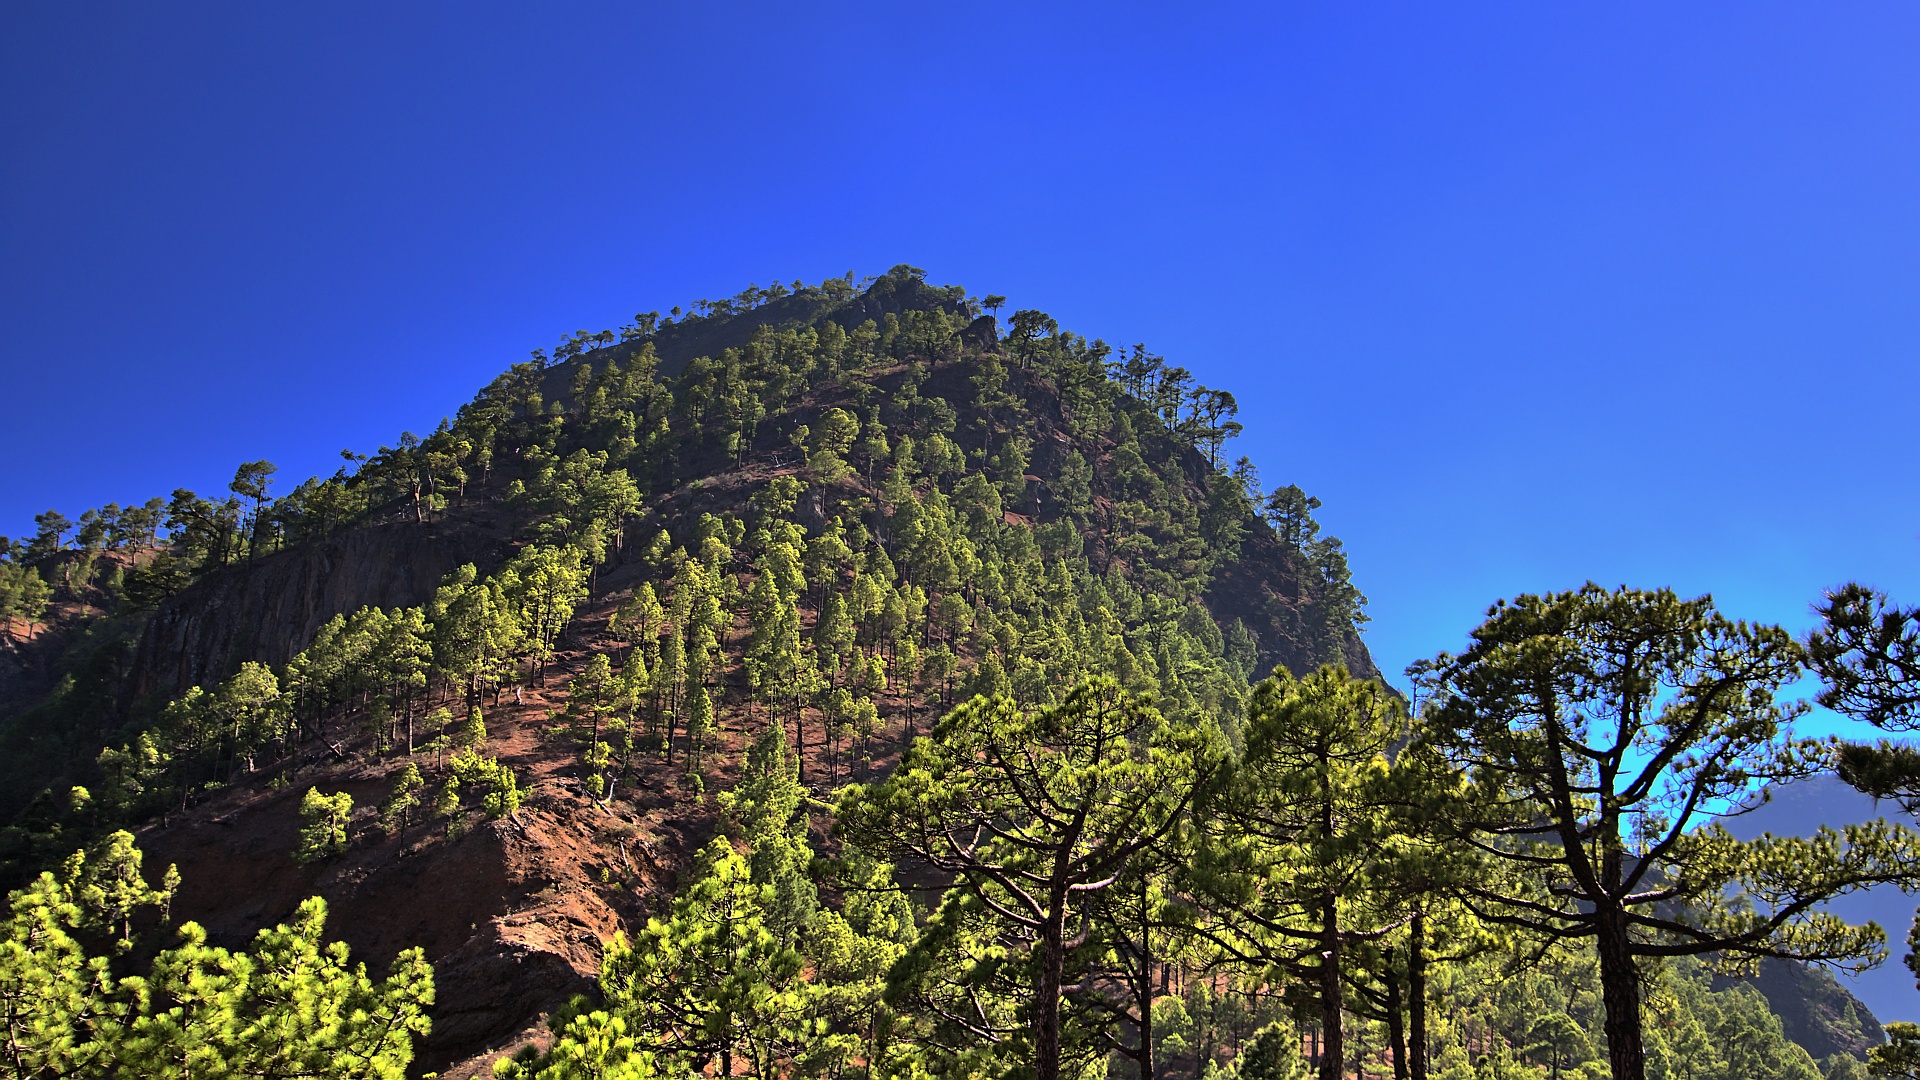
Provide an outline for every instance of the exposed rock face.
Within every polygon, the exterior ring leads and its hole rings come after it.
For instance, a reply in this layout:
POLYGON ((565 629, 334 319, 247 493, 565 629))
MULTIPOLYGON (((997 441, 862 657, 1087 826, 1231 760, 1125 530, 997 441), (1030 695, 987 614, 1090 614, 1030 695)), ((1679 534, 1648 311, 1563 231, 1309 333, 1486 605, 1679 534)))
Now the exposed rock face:
POLYGON ((675 876, 710 834, 710 818, 683 814, 661 763, 645 762, 635 784, 653 789, 646 811, 624 802, 616 813, 594 805, 566 777, 571 760, 542 753, 529 726, 499 725, 509 733, 489 746, 528 779, 529 801, 512 819, 476 822, 463 836, 447 837, 443 820, 423 821, 393 837, 378 826, 376 809, 400 764, 390 760, 322 780, 323 788, 350 793, 356 806, 348 853, 316 865, 295 864, 304 781, 275 792, 256 784, 229 790, 193 812, 141 830, 140 842, 152 865, 178 864, 183 881, 172 908, 175 919, 198 921, 216 946, 246 948, 258 928, 286 921, 306 896, 321 895, 329 902, 328 939, 345 941, 377 977, 402 949, 419 946, 434 966, 437 996, 431 1033, 419 1044, 415 1068, 440 1071, 467 1059, 451 1076, 489 1075, 495 1048, 509 1045, 545 1011, 594 985, 604 941, 644 923, 654 898, 671 894, 675 876))
MULTIPOLYGON (((542 1037, 541 1016, 594 983, 604 942, 658 914, 719 824, 707 786, 723 790, 739 778, 742 752, 764 725, 733 678, 717 699, 718 747, 691 789, 681 764, 643 753, 622 781, 621 795, 599 804, 585 797, 578 747, 554 726, 568 680, 594 655, 625 647, 607 627, 620 590, 649 577, 618 553, 560 641, 551 670, 485 705, 486 749, 523 781, 528 801, 509 819, 486 822, 470 804, 450 830, 447 818, 418 818, 391 832, 378 819, 377 808, 409 761, 442 782, 440 755, 381 753, 368 745, 306 749, 290 774, 252 774, 141 831, 150 867, 178 863, 184 882, 173 906, 174 918, 200 921, 217 944, 243 948, 257 929, 287 919, 305 896, 323 895, 330 906, 329 930, 377 973, 403 948, 419 946, 434 965, 439 997, 413 1067, 460 1080, 489 1075, 494 1057, 542 1037), (355 808, 348 851, 320 864, 296 865, 301 795, 312 784, 350 795, 355 808)), ((283 665, 330 619, 369 605, 388 609, 426 604, 445 575, 468 561, 486 575, 508 557, 513 530, 484 518, 519 513, 498 497, 509 474, 504 463, 491 491, 479 483, 449 519, 429 526, 387 515, 330 539, 216 571, 162 604, 144 627, 128 680, 130 696, 168 697, 221 679, 247 660, 283 665)), ((1252 519, 1237 560, 1214 571, 1198 604, 1180 613, 1190 632, 1215 641, 1238 621, 1258 649, 1255 680, 1276 662, 1302 674, 1320 659, 1342 658, 1357 675, 1376 673, 1364 644, 1349 626, 1336 634, 1322 624, 1307 559, 1252 519)), ((662 372, 679 372, 691 358, 745 345, 764 327, 862 323, 913 310, 961 309, 961 295, 894 274, 858 297, 788 296, 734 318, 688 320, 655 336, 662 372)), ((681 540, 702 513, 740 516, 752 491, 789 465, 783 441, 743 457, 708 440, 686 439, 676 448, 675 484, 660 484, 627 536, 649 536, 669 522, 681 540)), ((1112 436, 1071 422, 1056 386, 1023 365, 1008 364, 1010 383, 1035 425, 1032 457, 1021 474, 1006 477, 1002 510, 1008 521, 1059 521, 1063 512, 1055 490, 1068 452, 1104 468, 1117 447, 1112 436)), ((1177 440, 1153 436, 1152 452, 1175 455, 1156 479, 1184 507, 1202 506, 1218 477, 1204 455, 1177 440)), ((880 706, 882 752, 864 769, 890 767, 892 753, 938 718, 933 700, 896 689, 880 706)), ((1098 495, 1100 512, 1082 534, 1090 557, 1102 568, 1137 558, 1113 542, 1112 500, 1098 495)), ((548 401, 565 400, 580 365, 624 358, 640 346, 625 342, 548 369, 541 390, 548 401)), ((973 400, 972 370, 950 362, 933 371, 922 391, 945 404, 973 400)), ((812 533, 827 527, 830 505, 818 484, 809 486, 793 515, 812 533)), ((808 777, 839 767, 838 748, 807 740, 808 777)), ((824 394, 795 408, 791 422, 813 423, 819 411, 857 402, 824 394)), ((962 333, 977 348, 997 349, 997 324, 983 317, 962 333)), ((979 428, 969 414, 955 436, 972 451, 979 428)), ((875 537, 887 538, 887 518, 875 510, 863 522, 875 537)), ((905 369, 886 368, 887 392, 900 385, 905 369)), ((840 483, 871 487, 872 475, 840 483)))
POLYGON ((441 578, 458 566, 473 561, 484 574, 501 561, 507 549, 485 528, 468 525, 388 522, 351 528, 332 538, 217 571, 159 605, 140 640, 131 683, 132 697, 156 692, 170 696, 228 675, 246 660, 282 665, 302 648, 328 619, 369 605, 388 608, 420 605, 430 600, 441 578))
POLYGON ((1207 589, 1207 608, 1223 628, 1238 618, 1253 632, 1260 645, 1260 670, 1252 675, 1255 682, 1277 663, 1296 675, 1305 675, 1336 648, 1349 672, 1360 678, 1382 677, 1363 639, 1350 625, 1344 628, 1337 642, 1318 643, 1308 624, 1319 617, 1301 584, 1311 572, 1303 556, 1284 545, 1264 523, 1258 523, 1242 543, 1240 559, 1220 569, 1207 589))
MULTIPOLYGON (((1766 999, 1769 1006, 1780 1018, 1784 1035, 1808 1051, 1818 1061, 1838 1053, 1864 1059, 1867 1050, 1887 1041, 1881 1025, 1869 1008, 1826 970, 1797 962, 1763 959, 1758 974, 1748 980, 1766 999)), ((1716 990, 1733 984, 1736 980, 1718 977, 1714 983, 1716 990)))

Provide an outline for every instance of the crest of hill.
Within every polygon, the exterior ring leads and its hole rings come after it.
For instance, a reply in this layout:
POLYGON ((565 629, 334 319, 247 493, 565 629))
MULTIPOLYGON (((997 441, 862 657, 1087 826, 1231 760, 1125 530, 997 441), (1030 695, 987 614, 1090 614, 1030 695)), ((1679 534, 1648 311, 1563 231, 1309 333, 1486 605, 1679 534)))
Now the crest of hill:
MULTIPOLYGON (((695 356, 718 356, 727 350, 743 348, 764 328, 777 330, 816 325, 829 319, 849 331, 870 320, 877 324, 888 315, 939 310, 957 314, 967 309, 964 287, 929 285, 920 270, 902 265, 872 281, 864 291, 855 292, 850 280, 833 279, 818 286, 800 286, 786 295, 768 300, 744 310, 707 318, 689 317, 650 336, 659 357, 663 374, 678 375, 695 356)), ((588 358, 597 363, 631 354, 632 350, 598 350, 588 358)))
MULTIPOLYGON (((141 639, 130 685, 132 694, 171 694, 230 673, 246 660, 284 664, 328 618, 364 607, 411 607, 427 602, 441 575, 465 561, 489 572, 513 551, 511 512, 483 498, 456 505, 437 521, 411 522, 405 500, 393 499, 351 528, 212 575, 159 606, 141 639)), ((543 399, 576 410, 572 386, 581 373, 629 363, 650 347, 663 377, 680 378, 695 358, 728 358, 780 334, 814 330, 831 322, 845 331, 915 313, 940 312, 966 323, 958 335, 962 355, 930 376, 921 392, 953 406, 961 443, 970 453, 981 448, 965 438, 981 414, 970 402, 968 357, 1008 358, 994 318, 977 315, 961 287, 931 285, 912 267, 901 266, 856 293, 843 278, 798 290, 745 310, 690 317, 645 337, 573 355, 538 372, 543 399)), ((1279 664, 1297 672, 1336 659, 1364 677, 1379 673, 1350 619, 1315 641, 1315 568, 1302 550, 1288 545, 1248 504, 1242 511, 1244 534, 1236 558, 1215 560, 1201 593, 1207 609, 1223 631, 1238 621, 1254 636, 1257 659, 1247 666, 1251 676, 1279 664)), ((702 513, 740 513, 753 489, 773 475, 796 472, 792 448, 763 436, 747 461, 696 453, 667 484, 657 478, 649 505, 625 530, 629 539, 664 525, 686 527, 702 513)), ((1009 365, 1010 389, 1030 413, 1036 430, 1025 492, 1006 510, 1028 524, 1058 520, 1060 471, 1072 451, 1089 461, 1096 490, 1111 470, 1115 440, 1069 432, 1058 385, 1041 372, 1009 365)), ((1198 449, 1169 439, 1142 439, 1148 465, 1169 466, 1182 501, 1204 505, 1211 477, 1225 479, 1198 449)), ((849 387, 809 394, 778 429, 781 436, 832 408, 858 408, 849 387)), ((1095 521, 1087 531, 1091 555, 1125 559, 1099 546, 1112 539, 1113 528, 1095 521)), ((897 393, 905 364, 878 371, 872 386, 897 393)), ((817 527, 823 517, 812 497, 799 508, 817 527)), ((1095 491, 1094 505, 1110 510, 1116 501, 1095 491)))

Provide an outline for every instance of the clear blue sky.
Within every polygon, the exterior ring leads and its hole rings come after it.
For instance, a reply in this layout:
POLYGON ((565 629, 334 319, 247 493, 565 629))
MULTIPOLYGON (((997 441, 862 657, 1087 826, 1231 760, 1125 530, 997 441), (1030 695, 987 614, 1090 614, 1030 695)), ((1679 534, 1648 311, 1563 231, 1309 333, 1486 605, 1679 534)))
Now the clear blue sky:
POLYGON ((771 280, 877 273, 901 261, 1122 345, 1140 341, 1240 397, 1248 452, 1270 482, 1297 482, 1319 496, 1373 606, 1368 639, 1388 671, 1460 642, 1493 598, 1595 580, 1714 592, 1732 614, 1801 626, 1821 588, 1857 576, 1920 602, 1920 515, 1912 457, 1920 296, 1920 9, 1911 4, 1433 4, 1094 5, 1039 14, 1025 5, 688 5, 647 13, 630 4, 108 5, 48 2, 0 6, 0 370, 7 391, 0 533, 28 532, 32 512, 223 486, 241 459, 270 458, 289 483, 449 414, 494 372, 568 332, 771 280))

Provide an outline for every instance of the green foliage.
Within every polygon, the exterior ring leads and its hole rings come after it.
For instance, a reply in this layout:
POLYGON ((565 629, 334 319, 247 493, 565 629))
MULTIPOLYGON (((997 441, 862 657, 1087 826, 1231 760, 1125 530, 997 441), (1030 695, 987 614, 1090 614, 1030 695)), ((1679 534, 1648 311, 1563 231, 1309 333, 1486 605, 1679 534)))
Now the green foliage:
POLYGON ((391 833, 403 832, 413 821, 413 816, 421 804, 420 794, 426 783, 417 765, 409 761, 396 779, 388 799, 382 805, 381 811, 382 825, 391 833))
POLYGON ((63 887, 81 912, 75 925, 89 931, 114 935, 114 950, 124 952, 133 947, 133 916, 139 909, 153 905, 167 910, 180 879, 177 867, 169 867, 158 890, 147 885, 142 871, 143 857, 131 834, 123 830, 112 833, 91 852, 77 851, 63 865, 63 887))
POLYGON ((146 974, 114 978, 107 957, 89 954, 81 939, 105 917, 123 930, 134 910, 165 905, 177 874, 160 890, 149 889, 139 875, 140 853, 121 832, 100 852, 70 858, 65 876, 48 873, 9 897, 6 922, 0 932, 0 1015, 7 1026, 4 1068, 20 1077, 310 1077, 319 1080, 402 1077, 413 1055, 413 1038, 429 1031, 426 1013, 434 998, 432 971, 417 948, 400 953, 385 980, 375 982, 361 965, 351 965, 345 944, 323 942, 326 906, 318 897, 304 901, 292 922, 259 932, 249 953, 211 947, 198 924, 183 924, 177 945, 157 951, 146 974))
POLYGON ((1442 851, 1407 820, 1450 794, 1449 776, 1417 754, 1392 752, 1409 738, 1411 728, 1397 698, 1376 682, 1353 679, 1343 668, 1327 667, 1297 681, 1283 672, 1256 687, 1245 730, 1245 749, 1232 782, 1217 805, 1211 840, 1193 878, 1204 903, 1217 906, 1215 935, 1236 963, 1291 976, 1290 996, 1317 1011, 1330 1057, 1343 1057, 1342 1020, 1354 956, 1405 921, 1408 906, 1435 879, 1472 873, 1471 856, 1442 851))
POLYGON ((476 706, 469 710, 468 718, 456 735, 455 744, 460 750, 478 751, 485 748, 488 740, 488 735, 480 708, 476 706))
POLYGON ((1885 1025, 1889 1042, 1868 1052, 1867 1072, 1871 1075, 1881 1077, 1892 1077, 1908 1080, 1920 1079, 1920 1026, 1910 1022, 1896 1022, 1885 1025))
POLYGON ((1511 871, 1490 876, 1466 890, 1500 921, 1552 940, 1594 939, 1609 1000, 1608 1044, 1617 1078, 1643 1077, 1639 958, 1708 955, 1730 961, 1759 956, 1795 957, 1858 966, 1878 960, 1884 935, 1876 925, 1852 926, 1822 911, 1824 901, 1876 882, 1911 883, 1920 853, 1913 831, 1879 822, 1803 839, 1766 837, 1743 843, 1703 816, 1744 796, 1755 781, 1777 783, 1813 775, 1825 764, 1823 745, 1793 738, 1785 725, 1803 709, 1778 698, 1803 670, 1803 652, 1783 630, 1728 621, 1705 598, 1685 602, 1670 592, 1606 591, 1591 585, 1575 593, 1524 597, 1495 607, 1467 652, 1418 666, 1432 700, 1430 733, 1475 779, 1473 797, 1461 808, 1470 843, 1511 871))
POLYGON ((1234 1072, 1239 1080, 1304 1080, 1311 1072, 1300 1051, 1300 1035, 1290 1023, 1276 1021, 1260 1029, 1234 1061, 1234 1072))
POLYGON ((259 932, 249 954, 206 946, 204 932, 192 922, 181 927, 181 944, 156 956, 151 975, 130 986, 140 1009, 126 1024, 115 1055, 122 1070, 146 1077, 301 1076, 320 1078, 402 1077, 412 1057, 412 1037, 429 1031, 426 1009, 434 1002, 432 972, 419 949, 405 950, 396 958, 387 978, 375 983, 362 965, 350 965, 346 945, 322 943, 327 906, 318 897, 304 901, 292 923, 259 932))
POLYGON ((511 816, 518 810, 524 795, 511 768, 491 757, 483 757, 470 747, 455 754, 449 761, 451 775, 435 811, 450 814, 456 812, 459 805, 458 792, 462 789, 477 789, 482 792, 481 805, 489 819, 496 820, 511 816))
POLYGON ((317 786, 308 789, 301 801, 300 809, 303 821, 299 844, 294 856, 297 863, 309 863, 337 855, 345 851, 348 844, 348 829, 352 808, 351 794, 343 791, 330 795, 323 794, 317 786))
POLYGON ((498 820, 512 816, 518 811, 523 799, 523 792, 519 789, 514 773, 506 766, 497 766, 490 789, 483 800, 483 807, 489 819, 498 820))
MULTIPOLYGON (((1431 1076, 1600 1077, 1608 1050, 1636 1041, 1658 1077, 1804 1076, 1809 1066, 1750 992, 1711 989, 1702 964, 1779 953, 1860 962, 1878 955, 1875 934, 1820 915, 1818 899, 1867 880, 1913 880, 1911 838, 1890 828, 1745 844, 1687 822, 1750 787, 1818 768, 1828 751, 1790 739, 1778 693, 1801 662, 1789 640, 1657 597, 1528 598, 1481 629, 1473 649, 1425 668, 1433 710, 1414 720, 1366 672, 1354 633, 1366 619, 1344 547, 1313 518, 1321 503, 1292 484, 1264 492, 1249 461, 1223 466, 1238 403, 1140 346, 1119 353, 1027 308, 982 325, 980 303, 904 264, 857 290, 852 278, 762 289, 565 340, 504 372, 436 432, 357 455, 334 477, 275 487, 270 463, 243 464, 226 494, 43 516, 30 543, 0 543, 0 626, 20 649, 40 648, 45 620, 92 620, 53 697, 0 735, 32 806, 4 836, 16 868, 265 770, 284 786, 318 762, 413 753, 421 721, 433 763, 400 762, 379 816, 390 832, 412 827, 425 801, 451 834, 521 807, 521 779, 493 755, 479 706, 525 687, 560 695, 588 792, 611 810, 642 753, 685 754, 683 797, 702 806, 733 731, 758 731, 734 786, 715 800, 726 827, 662 919, 607 951, 601 999, 556 1012, 550 1049, 499 1064, 502 1077, 767 1076, 1298 1077, 1318 1047, 1323 1069, 1431 1076), (491 556, 453 570, 420 608, 342 611, 279 671, 251 663, 129 715, 123 684, 146 606, 207 575, 372 521, 486 537, 491 556), (900 722, 908 729, 967 695, 888 775, 840 795, 841 861, 822 859, 802 767, 870 780, 900 722), (1631 1039, 1605 1015, 1623 965, 1588 946, 1616 914, 1650 1022, 1631 1039), (547 677, 558 654, 597 647, 589 598, 610 603, 612 654, 588 654, 560 690, 547 677), (888 856, 951 875, 935 911, 918 912, 888 856), (1647 646, 1644 671, 1608 652, 1625 639, 1647 646), (1250 685, 1281 661, 1309 674, 1250 685)), ((146 887, 130 842, 115 841, 15 908, 18 945, 0 958, 13 1017, 47 1017, 25 1074, 293 1072, 247 1048, 250 1015, 330 1054, 314 1067, 386 1075, 329 1039, 376 1015, 408 1029, 402 1005, 330 1006, 372 992, 330 962, 308 911, 272 947, 327 988, 290 1012, 256 999, 262 967, 187 935, 143 983, 121 982, 137 919, 172 889, 146 887)), ((1810 651, 1837 705, 1897 730, 1911 705, 1913 616, 1861 591, 1838 594, 1810 651)), ((1889 747, 1852 747, 1837 758, 1850 781, 1897 799, 1920 771, 1889 747)), ((308 790, 302 859, 344 850, 351 800, 308 790)))
POLYGON ((41 578, 37 568, 10 562, 0 562, 0 628, 10 637, 14 636, 13 624, 16 620, 25 624, 26 634, 30 635, 43 620, 46 609, 52 595, 51 589, 41 578))
POLYGON ((1871 1074, 1868 1067, 1864 1062, 1850 1054, 1842 1053, 1833 1053, 1820 1063, 1822 1080, 1866 1080, 1871 1074))
POLYGON ((1024 1048, 1041 1080, 1060 1075, 1062 1054, 1059 1000, 1068 965, 1067 926, 1140 855, 1171 837, 1221 765, 1219 737, 1205 729, 1170 725, 1149 705, 1111 680, 1096 680, 1076 688, 1059 705, 1024 713, 1006 698, 977 698, 950 713, 928 738, 914 743, 891 778, 878 786, 849 788, 840 801, 837 829, 869 850, 909 855, 960 879, 942 906, 945 926, 922 940, 921 950, 1017 950, 1031 953, 1031 982, 1024 990, 1031 1013, 1032 1040, 1024 1048), (984 935, 971 928, 975 914, 998 926, 984 935))
MULTIPOLYGON (((1193 386, 1190 375, 1144 353, 1110 368, 1108 347, 1060 330, 1045 314, 1024 309, 1006 346, 965 330, 973 302, 906 271, 872 281, 872 295, 906 307, 869 325, 833 321, 853 286, 844 279, 788 291, 798 322, 776 321, 716 356, 694 357, 670 377, 657 348, 752 306, 715 302, 688 318, 638 319, 622 333, 574 334, 553 355, 570 367, 553 376, 546 353, 506 371, 435 432, 354 454, 335 477, 276 487, 270 462, 245 462, 219 500, 181 491, 139 507, 90 509, 75 526, 57 513, 43 514, 35 540, 0 553, 0 594, 13 598, 28 581, 76 581, 73 559, 102 557, 145 604, 225 566, 306 544, 364 520, 503 517, 513 536, 504 566, 456 568, 419 610, 341 612, 278 674, 278 701, 192 701, 152 731, 163 773, 130 766, 145 720, 120 733, 121 716, 48 718, 93 745, 46 759, 87 764, 112 745, 124 785, 100 807, 127 822, 199 793, 265 765, 286 771, 302 744, 372 736, 375 749, 414 749, 418 719, 441 686, 464 686, 469 707, 518 679, 539 680, 601 568, 628 562, 626 525, 648 509, 646 494, 703 479, 706 448, 727 447, 736 466, 805 425, 806 480, 780 471, 746 493, 752 512, 649 522, 637 562, 661 570, 677 530, 706 579, 673 582, 702 613, 667 612, 667 581, 641 582, 609 629, 639 653, 650 678, 667 658, 653 643, 678 635, 680 656, 654 684, 643 740, 672 754, 676 727, 691 718, 695 756, 705 751, 725 706, 712 671, 740 590, 734 552, 801 566, 747 606, 757 616, 752 674, 792 721, 798 747, 821 694, 845 686, 860 700, 897 692, 932 644, 954 654, 953 672, 933 662, 943 699, 955 675, 979 668, 978 686, 1040 705, 1111 658, 1085 655, 1083 594, 1096 584, 1126 641, 1118 674, 1173 716, 1217 708, 1232 722, 1250 674, 1281 653, 1346 649, 1345 610, 1320 587, 1302 609, 1244 614, 1243 659, 1230 666, 1205 643, 1170 635, 1167 616, 1206 594, 1211 573, 1230 564, 1253 518, 1238 485, 1193 479, 1177 461, 1197 450, 1217 470, 1219 442, 1233 432, 1231 395, 1193 386), (829 528, 793 524, 807 482, 823 480, 805 510, 824 509, 829 528), (1068 519, 1059 520, 1043 491, 1066 492, 1068 519), (806 618, 843 608, 808 640, 806 618), (1101 442, 1111 426, 1121 442, 1110 463, 1101 442), (235 726, 229 704, 257 706, 235 726), (1050 394, 1060 401, 1059 427, 1043 403, 1050 394), (1069 588, 1041 588, 1059 570, 1069 588)), ((844 719, 828 728, 837 772, 840 743, 862 724, 844 719)), ((122 709, 112 686, 125 669, 99 681, 104 712, 122 709)), ((53 792, 95 778, 52 775, 53 792)))
POLYGON ((1883 594, 1852 583, 1829 594, 1819 609, 1824 625, 1808 637, 1810 661, 1826 683, 1818 699, 1825 706, 1891 730, 1910 730, 1920 725, 1920 611, 1893 606, 1883 594))
POLYGON ((850 413, 840 408, 829 408, 821 414, 807 441, 808 467, 821 482, 832 483, 844 479, 851 471, 845 459, 859 435, 859 421, 850 413))
POLYGON ((750 1076, 774 1077, 778 1064, 804 1051, 809 1039, 824 1035, 811 1009, 799 952, 781 943, 766 921, 766 908, 774 899, 774 886, 753 884, 749 864, 722 839, 702 851, 703 874, 674 901, 670 918, 650 920, 633 947, 618 938, 609 946, 602 966, 601 987, 613 1012, 638 1030, 659 1034, 661 1050, 680 1067, 696 1073, 718 1057, 721 1075, 733 1074, 735 1055, 745 1058, 750 1076))
POLYGON ((497 1061, 492 1072, 500 1080, 648 1080, 657 1075, 652 1053, 641 1049, 623 1017, 598 1010, 574 1015, 556 1030, 556 1038, 545 1055, 530 1047, 519 1057, 497 1061))
POLYGON ((56 1077, 106 1073, 102 1065, 110 1052, 96 1032, 110 1022, 107 995, 113 985, 106 957, 88 956, 74 934, 86 918, 69 887, 50 873, 44 873, 29 886, 9 896, 8 916, 0 943, 0 1011, 7 1027, 6 1067, 17 1077, 56 1077))
POLYGON ((747 754, 742 782, 733 791, 722 793, 718 801, 723 816, 749 847, 750 882, 772 888, 772 894, 762 904, 767 923, 783 943, 796 946, 813 921, 818 904, 817 891, 809 876, 813 853, 806 835, 806 819, 802 812, 809 801, 798 781, 798 763, 789 750, 782 725, 772 724, 761 734, 747 754))

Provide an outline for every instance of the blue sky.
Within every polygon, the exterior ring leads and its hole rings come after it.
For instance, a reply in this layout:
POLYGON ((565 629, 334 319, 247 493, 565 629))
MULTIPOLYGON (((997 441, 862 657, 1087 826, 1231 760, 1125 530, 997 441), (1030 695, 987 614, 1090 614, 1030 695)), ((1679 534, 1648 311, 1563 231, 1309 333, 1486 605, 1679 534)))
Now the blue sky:
POLYGON ((143 6, 43 3, 0 8, 0 370, 10 391, 0 533, 28 532, 32 512, 223 486, 240 460, 267 457, 289 482, 447 415, 497 370, 566 333, 771 280, 877 273, 901 261, 1122 345, 1140 341, 1240 397, 1247 452, 1270 483, 1297 482, 1316 494, 1372 602, 1368 639, 1387 670, 1459 644, 1493 598, 1596 581, 1714 592, 1731 614, 1803 627, 1820 589, 1855 576, 1920 602, 1920 514, 1910 453, 1920 328, 1920 10, 1908 5, 1091 5, 1037 13, 1022 5, 463 5, 143 6))

